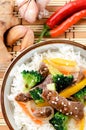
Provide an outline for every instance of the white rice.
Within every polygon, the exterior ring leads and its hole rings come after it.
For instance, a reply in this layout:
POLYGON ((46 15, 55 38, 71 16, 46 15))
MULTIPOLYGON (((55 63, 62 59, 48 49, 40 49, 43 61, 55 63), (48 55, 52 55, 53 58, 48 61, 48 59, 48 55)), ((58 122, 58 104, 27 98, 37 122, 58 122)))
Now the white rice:
MULTIPOLYGON (((14 112, 13 114, 15 122, 17 126, 18 130, 54 130, 53 126, 48 122, 46 122, 46 123, 42 125, 38 125, 33 122, 29 117, 27 117, 20 107, 15 101, 14 99, 17 94, 23 91, 24 84, 23 81, 21 74, 22 71, 25 70, 38 70, 39 68, 40 63, 41 63, 43 58, 45 57, 50 58, 50 57, 53 58, 57 57, 67 59, 74 60, 79 64, 77 65, 85 68, 86 66, 86 61, 85 59, 81 57, 80 52, 81 51, 77 52, 74 52, 74 50, 72 46, 66 46, 64 47, 65 46, 61 47, 58 51, 59 52, 55 51, 50 51, 50 50, 46 52, 44 52, 41 54, 37 53, 33 54, 32 58, 31 58, 32 60, 29 64, 28 62, 23 64, 19 66, 16 66, 11 72, 10 76, 13 77, 13 82, 11 88, 11 93, 9 97, 8 97, 9 99, 12 103, 14 107, 14 112)), ((80 130, 76 128, 77 124, 75 127, 74 123, 74 120, 72 119, 69 124, 69 126, 68 124, 69 130, 80 130)))

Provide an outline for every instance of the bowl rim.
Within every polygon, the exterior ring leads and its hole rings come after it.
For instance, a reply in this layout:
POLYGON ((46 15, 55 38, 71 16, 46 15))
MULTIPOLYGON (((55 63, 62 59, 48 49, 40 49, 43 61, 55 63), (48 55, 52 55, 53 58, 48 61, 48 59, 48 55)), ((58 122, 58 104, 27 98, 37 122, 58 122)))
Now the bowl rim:
POLYGON ((33 45, 29 47, 23 51, 15 58, 14 59, 8 67, 7 70, 6 70, 4 75, 3 78, 1 90, 1 108, 4 119, 6 123, 11 130, 15 130, 14 129, 11 124, 11 123, 8 118, 6 112, 4 102, 4 92, 7 79, 9 74, 12 69, 12 68, 19 59, 27 53, 32 50, 38 47, 45 46, 43 45, 55 44, 59 44, 59 43, 63 44, 67 44, 82 48, 82 49, 86 50, 86 46, 80 43, 68 40, 47 40, 49 41, 44 41, 33 45))

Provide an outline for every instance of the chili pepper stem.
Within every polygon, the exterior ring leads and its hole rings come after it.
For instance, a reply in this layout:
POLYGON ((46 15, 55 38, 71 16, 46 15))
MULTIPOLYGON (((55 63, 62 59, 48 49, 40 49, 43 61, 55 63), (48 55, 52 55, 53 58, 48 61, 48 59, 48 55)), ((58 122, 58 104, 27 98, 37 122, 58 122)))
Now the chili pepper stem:
POLYGON ((46 37, 50 36, 50 31, 46 31, 45 35, 46 37))
POLYGON ((38 40, 36 41, 39 42, 40 42, 45 34, 49 28, 47 25, 44 25, 43 31, 41 33, 38 40))

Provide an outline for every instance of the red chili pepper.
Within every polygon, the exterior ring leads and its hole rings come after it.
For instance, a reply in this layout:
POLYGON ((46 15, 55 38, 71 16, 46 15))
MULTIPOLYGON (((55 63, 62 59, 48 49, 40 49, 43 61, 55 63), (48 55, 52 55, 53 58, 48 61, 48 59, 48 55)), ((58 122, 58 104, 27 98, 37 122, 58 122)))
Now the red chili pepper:
POLYGON ((60 9, 58 10, 50 16, 51 17, 47 19, 49 20, 47 20, 45 26, 44 24, 44 28, 40 36, 39 41, 41 40, 44 35, 47 31, 48 30, 54 27, 55 27, 56 23, 57 25, 60 24, 69 17, 73 15, 75 13, 84 9, 86 9, 86 0, 75 0, 77 1, 73 1, 66 4, 60 9))
POLYGON ((58 10, 51 15, 50 18, 48 18, 46 22, 46 26, 48 26, 48 28, 52 28, 55 27, 56 24, 60 24, 62 22, 75 13, 84 9, 86 9, 86 0, 75 0, 77 1, 73 1, 66 4, 58 11, 58 10))
POLYGON ((81 11, 80 11, 74 14, 66 20, 61 24, 55 28, 51 30, 46 32, 45 35, 47 36, 56 37, 60 35, 66 31, 64 30, 66 30, 71 26, 76 23, 82 18, 86 16, 86 9, 81 11))

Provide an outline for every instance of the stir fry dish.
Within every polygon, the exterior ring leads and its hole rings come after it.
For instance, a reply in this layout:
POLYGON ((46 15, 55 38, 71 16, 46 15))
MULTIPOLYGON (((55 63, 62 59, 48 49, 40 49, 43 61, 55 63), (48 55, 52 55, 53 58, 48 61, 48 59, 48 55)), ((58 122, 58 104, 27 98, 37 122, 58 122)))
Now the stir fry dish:
POLYGON ((33 70, 29 71, 23 70, 21 73, 23 79, 24 85, 23 92, 16 95, 15 100, 17 103, 22 109, 25 114, 31 118, 31 120, 37 124, 42 124, 46 122, 47 120, 53 126, 55 130, 67 130, 67 125, 69 120, 72 118, 77 122, 81 122, 84 118, 84 108, 86 104, 86 72, 85 68, 82 68, 78 67, 76 61, 63 59, 61 58, 44 58, 41 63, 38 71, 33 70))

